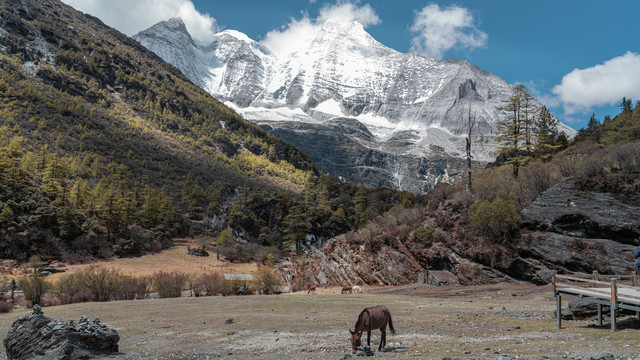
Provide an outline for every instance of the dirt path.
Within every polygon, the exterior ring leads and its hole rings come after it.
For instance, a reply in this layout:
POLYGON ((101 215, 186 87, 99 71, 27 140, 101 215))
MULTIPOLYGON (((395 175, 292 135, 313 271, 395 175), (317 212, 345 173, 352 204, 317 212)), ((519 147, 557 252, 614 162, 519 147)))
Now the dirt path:
MULTIPOLYGON (((104 324, 117 329, 121 337, 120 346, 122 354, 114 357, 118 359, 338 359, 349 351, 348 329, 353 327, 358 313, 365 307, 384 303, 391 310, 397 335, 388 337, 390 352, 378 353, 373 358, 386 359, 492 359, 500 353, 515 358, 541 359, 543 355, 552 360, 605 353, 622 354, 633 360, 640 351, 640 323, 630 318, 622 319, 619 332, 611 333, 608 328, 588 327, 595 321, 565 321, 563 329, 557 330, 552 316, 555 303, 547 287, 511 284, 501 284, 481 287, 432 287, 424 285, 382 288, 366 288, 363 295, 339 295, 339 288, 319 289, 319 293, 310 295, 302 292, 272 296, 208 297, 78 304, 45 308, 45 315, 61 320, 76 319, 83 315, 92 318, 98 315, 104 324), (225 324, 232 317, 233 323, 225 324)), ((0 314, 0 336, 4 337, 12 321, 27 310, 16 310, 8 314, 0 314)), ((381 332, 373 331, 372 340, 377 344, 381 332)))

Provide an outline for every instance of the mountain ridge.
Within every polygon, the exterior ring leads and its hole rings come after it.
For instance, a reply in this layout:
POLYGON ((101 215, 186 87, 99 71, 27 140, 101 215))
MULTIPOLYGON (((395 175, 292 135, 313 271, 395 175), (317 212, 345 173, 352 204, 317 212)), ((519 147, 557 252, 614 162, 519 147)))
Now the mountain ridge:
MULTIPOLYGON (((206 48, 198 47, 203 71, 193 80, 203 82, 206 90, 251 121, 265 128, 291 130, 286 121, 294 121, 314 127, 323 126, 328 133, 334 129, 329 120, 335 118, 352 118, 367 127, 374 137, 368 141, 356 140, 350 150, 359 154, 373 150, 389 159, 379 173, 390 173, 395 160, 406 166, 416 167, 416 161, 448 156, 453 164, 463 157, 467 131, 467 119, 470 108, 474 119, 472 155, 478 167, 495 159, 497 124, 502 115, 498 109, 512 95, 512 87, 497 76, 479 68, 465 60, 435 60, 421 55, 400 53, 378 42, 356 21, 327 22, 304 41, 302 47, 277 54, 245 35, 233 37, 223 32, 214 35, 213 44, 206 48)), ((432 181, 445 175, 446 167, 408 174, 411 180, 401 184, 388 175, 372 182, 357 174, 354 168, 340 170, 320 164, 322 170, 350 181, 377 184, 420 192, 427 191, 434 185, 432 181)), ((308 142, 308 134, 298 130, 289 140, 310 153, 319 154, 323 150, 308 142)), ((156 54, 166 50, 149 41, 149 29, 133 37, 156 54)), ((325 159, 311 155, 316 163, 336 162, 341 154, 326 148, 325 159)), ((561 123, 560 130, 571 137, 576 132, 561 123)), ((166 61, 181 68, 179 61, 165 56, 166 61)), ((174 43, 170 34, 166 34, 165 44, 174 43)), ((341 147, 337 137, 331 147, 341 147)), ((457 173, 461 169, 450 169, 457 173)), ((534 100, 536 106, 542 105, 534 100)))

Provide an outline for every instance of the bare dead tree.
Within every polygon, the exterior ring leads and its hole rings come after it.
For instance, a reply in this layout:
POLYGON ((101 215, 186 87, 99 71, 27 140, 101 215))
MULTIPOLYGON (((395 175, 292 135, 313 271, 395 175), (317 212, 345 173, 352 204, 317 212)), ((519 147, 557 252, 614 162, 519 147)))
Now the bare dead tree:
POLYGON ((467 175, 466 190, 468 193, 472 193, 472 183, 471 176, 472 172, 471 139, 471 134, 473 125, 471 119, 471 104, 469 108, 468 121, 468 132, 466 142, 466 148, 467 170, 467 175))

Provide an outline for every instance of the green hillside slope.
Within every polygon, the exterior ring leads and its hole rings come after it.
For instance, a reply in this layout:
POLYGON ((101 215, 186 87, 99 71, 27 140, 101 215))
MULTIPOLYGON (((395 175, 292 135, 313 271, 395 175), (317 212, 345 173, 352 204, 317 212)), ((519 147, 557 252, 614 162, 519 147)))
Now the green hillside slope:
MULTIPOLYGON (((310 235, 328 237, 355 227, 401 201, 408 205, 413 200, 409 194, 384 190, 372 190, 341 183, 320 173, 307 155, 244 120, 184 77, 179 71, 116 30, 55 0, 29 1, 6 0, 0 7, 0 257, 28 258, 33 255, 73 258, 139 254, 169 246, 173 237, 205 233, 213 236, 230 226, 233 236, 273 251, 288 251, 293 243, 300 245, 310 235)), ((226 245, 240 253, 247 248, 234 243, 226 245)))

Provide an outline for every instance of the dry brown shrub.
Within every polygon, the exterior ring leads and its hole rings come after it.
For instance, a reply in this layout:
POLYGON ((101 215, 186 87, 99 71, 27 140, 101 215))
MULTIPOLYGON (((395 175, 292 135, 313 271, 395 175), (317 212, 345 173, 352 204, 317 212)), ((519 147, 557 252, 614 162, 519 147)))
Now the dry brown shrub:
POLYGON ((184 289, 187 282, 187 274, 181 273, 175 271, 170 273, 168 272, 161 271, 156 273, 152 276, 152 280, 153 286, 158 295, 159 298, 171 298, 180 297, 183 289, 184 289))
POLYGON ((368 233, 365 228, 361 228, 358 232, 349 232, 345 234, 345 238, 348 244, 351 245, 360 245, 364 243, 363 236, 362 234, 368 233))
POLYGON ((13 301, 7 301, 3 298, 1 299, 0 300, 0 313, 7 313, 11 311, 13 309, 14 305, 13 301))
POLYGON ((58 297, 53 294, 49 293, 46 294, 42 296, 39 306, 40 305, 44 307, 45 307, 61 305, 62 303, 58 297))
POLYGON ((399 224, 404 225, 414 225, 422 220, 423 216, 424 218, 425 209, 420 207, 413 207, 415 208, 405 209, 398 215, 397 219, 399 224))
POLYGON ((92 301, 108 301, 122 299, 123 295, 124 284, 128 277, 121 274, 118 270, 94 265, 88 268, 73 274, 66 275, 61 278, 56 286, 56 290, 58 297, 62 303, 69 303, 83 300, 84 296, 78 296, 74 301, 74 295, 82 293, 89 293, 92 301))
POLYGON ((138 278, 131 276, 126 276, 122 278, 121 291, 121 299, 128 300, 145 299, 149 297, 151 290, 151 279, 147 277, 138 278))

